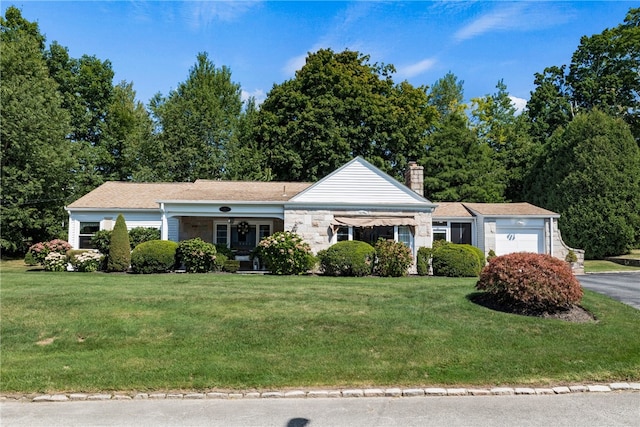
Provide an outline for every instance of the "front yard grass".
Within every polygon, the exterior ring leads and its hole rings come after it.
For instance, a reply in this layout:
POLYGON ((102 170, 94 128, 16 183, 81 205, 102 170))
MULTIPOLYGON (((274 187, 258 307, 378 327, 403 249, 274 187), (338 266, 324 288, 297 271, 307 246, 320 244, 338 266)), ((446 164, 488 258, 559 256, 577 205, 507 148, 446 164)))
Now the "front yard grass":
POLYGON ((144 275, 89 273, 52 273, 30 270, 19 262, 2 262, 0 297, 2 345, 0 371, 1 393, 185 390, 231 390, 387 386, 537 385, 640 380, 640 311, 586 290, 582 305, 600 320, 581 324, 495 312, 470 302, 476 280, 425 277, 379 278, 282 277, 229 274, 182 274, 144 275))

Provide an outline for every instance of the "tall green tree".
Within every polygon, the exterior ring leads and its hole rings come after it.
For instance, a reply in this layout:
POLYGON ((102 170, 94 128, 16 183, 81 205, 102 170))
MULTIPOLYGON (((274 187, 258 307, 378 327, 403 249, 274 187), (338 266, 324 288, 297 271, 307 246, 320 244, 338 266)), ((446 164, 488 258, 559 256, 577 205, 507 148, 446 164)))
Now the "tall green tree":
POLYGON ((614 118, 600 111, 595 110, 588 113, 581 113, 564 129, 557 130, 545 146, 537 167, 531 169, 528 190, 528 198, 532 202, 561 214, 559 225, 565 240, 570 246, 585 249, 586 258, 597 259, 610 255, 624 254, 640 240, 640 150, 633 137, 627 124, 621 119, 614 118))
POLYGON ((424 188, 425 196, 431 200, 438 201, 497 202, 504 201, 503 195, 504 189, 504 172, 499 162, 494 159, 494 153, 488 145, 479 141, 476 135, 469 127, 466 115, 459 113, 453 113, 447 115, 438 125, 435 131, 429 136, 425 153, 419 162, 425 168, 424 188))
POLYGON ((505 199, 520 201, 524 199, 523 190, 523 182, 526 172, 532 165, 539 144, 534 144, 529 134, 530 127, 525 118, 517 114, 515 106, 509 96, 506 85, 501 79, 496 86, 497 90, 494 94, 472 99, 472 111, 473 127, 480 141, 490 147, 495 152, 495 159, 501 164, 505 174, 505 199))
POLYGON ((153 168, 157 166, 152 163, 157 154, 148 144, 152 141, 152 121, 143 104, 135 99, 135 93, 132 83, 123 81, 114 87, 111 101, 107 109, 104 125, 104 134, 100 145, 94 149, 102 151, 101 155, 105 160, 102 165, 101 170, 105 179, 122 181, 137 180, 141 178, 148 178, 153 181, 153 177, 147 173, 147 168, 153 168))
POLYGON ((66 216, 63 206, 68 201, 72 156, 69 144, 65 137, 69 130, 69 116, 62 107, 62 99, 57 90, 57 84, 50 76, 43 56, 44 38, 39 31, 38 25, 25 20, 18 9, 12 6, 6 10, 4 18, 0 17, 1 37, 0 73, 2 80, 0 87, 0 139, 2 144, 1 161, 1 217, 2 231, 1 246, 4 253, 23 253, 30 243, 64 236, 63 226, 66 216))
POLYGON ((456 75, 450 71, 443 77, 437 80, 431 87, 429 91, 429 104, 433 105, 439 114, 439 119, 444 120, 449 114, 462 114, 466 111, 467 106, 464 102, 464 81, 458 79, 456 75))
POLYGON ((629 125, 636 140, 640 144, 640 8, 631 8, 622 24, 594 35, 582 37, 569 65, 547 67, 542 74, 536 74, 535 88, 531 95, 527 113, 531 123, 533 137, 542 140, 551 136, 556 129, 567 124, 576 114, 590 112, 594 107, 615 117, 622 117, 629 125))
POLYGON ((163 152, 168 179, 175 181, 192 181, 199 178, 215 179, 225 177, 226 151, 237 137, 236 133, 242 109, 241 92, 239 85, 231 81, 231 72, 228 67, 217 68, 209 59, 207 53, 199 53, 197 57, 197 62, 190 70, 188 79, 182 83, 166 97, 158 94, 152 99, 150 106, 157 128, 157 148, 163 152))
POLYGON ((255 142, 264 155, 263 171, 268 170, 276 180, 314 181, 325 176, 353 157, 360 155, 400 179, 409 159, 416 159, 422 152, 426 135, 435 117, 435 110, 427 103, 426 88, 413 86, 406 82, 395 84, 392 78, 394 68, 389 65, 370 64, 368 56, 352 51, 336 53, 329 49, 322 49, 309 55, 304 66, 296 72, 295 78, 273 87, 260 109, 255 130, 255 142))

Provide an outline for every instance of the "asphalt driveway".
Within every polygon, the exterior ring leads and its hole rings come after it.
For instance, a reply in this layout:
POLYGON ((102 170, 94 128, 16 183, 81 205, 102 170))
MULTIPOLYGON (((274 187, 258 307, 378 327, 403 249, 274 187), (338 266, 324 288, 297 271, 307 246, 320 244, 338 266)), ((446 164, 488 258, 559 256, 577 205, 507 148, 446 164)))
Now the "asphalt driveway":
POLYGON ((581 284, 585 288, 608 296, 640 310, 640 272, 621 272, 617 273, 594 273, 577 276, 581 284))

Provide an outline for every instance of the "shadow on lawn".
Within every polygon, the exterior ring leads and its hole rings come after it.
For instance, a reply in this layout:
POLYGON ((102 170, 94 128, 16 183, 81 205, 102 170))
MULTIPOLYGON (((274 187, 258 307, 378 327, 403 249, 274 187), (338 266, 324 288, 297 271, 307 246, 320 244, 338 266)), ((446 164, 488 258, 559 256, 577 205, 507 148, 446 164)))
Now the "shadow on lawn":
POLYGON ((597 322, 597 318, 587 310, 578 305, 572 305, 571 307, 551 312, 547 311, 532 310, 523 306, 516 306, 497 300, 490 294, 486 292, 473 292, 466 296, 467 300, 491 310, 510 314, 548 319, 555 319, 578 323, 582 323, 597 322))

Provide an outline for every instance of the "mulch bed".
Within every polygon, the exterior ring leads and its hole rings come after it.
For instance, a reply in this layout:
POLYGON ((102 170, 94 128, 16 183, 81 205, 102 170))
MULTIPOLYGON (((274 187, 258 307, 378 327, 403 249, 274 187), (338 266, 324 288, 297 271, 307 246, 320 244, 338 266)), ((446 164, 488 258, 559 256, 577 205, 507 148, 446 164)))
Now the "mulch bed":
POLYGON ((578 305, 572 305, 571 307, 551 312, 545 311, 537 311, 528 309, 524 307, 511 305, 495 300, 491 294, 485 293, 474 293, 469 296, 470 301, 492 310, 513 314, 527 316, 562 320, 570 322, 581 323, 596 322, 597 318, 585 309, 578 305))

